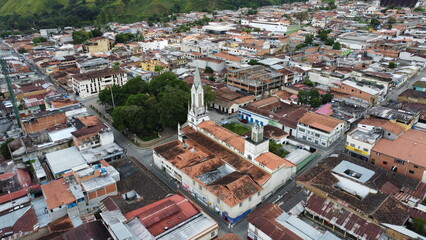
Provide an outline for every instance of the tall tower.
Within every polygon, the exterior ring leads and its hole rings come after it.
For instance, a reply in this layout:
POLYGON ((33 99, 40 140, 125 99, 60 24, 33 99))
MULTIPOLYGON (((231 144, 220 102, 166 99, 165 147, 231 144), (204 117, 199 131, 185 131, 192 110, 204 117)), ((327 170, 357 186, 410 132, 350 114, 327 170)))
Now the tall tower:
POLYGON ((260 154, 265 153, 269 151, 269 140, 265 139, 264 138, 264 129, 262 125, 256 124, 252 126, 251 138, 246 138, 245 141, 244 150, 244 154, 249 160, 253 160, 259 156, 260 154))
POLYGON ((208 114, 207 108, 204 103, 204 92, 202 84, 198 67, 197 66, 194 77, 194 81, 191 90, 191 102, 189 107, 187 120, 189 125, 194 126, 195 126, 204 121, 209 121, 210 119, 209 115, 208 114))

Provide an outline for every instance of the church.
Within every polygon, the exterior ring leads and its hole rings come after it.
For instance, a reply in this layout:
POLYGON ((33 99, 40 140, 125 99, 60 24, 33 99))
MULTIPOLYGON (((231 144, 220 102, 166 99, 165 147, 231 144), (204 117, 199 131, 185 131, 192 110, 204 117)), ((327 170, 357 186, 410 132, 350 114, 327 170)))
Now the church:
POLYGON ((191 89, 191 101, 188 111, 187 122, 178 128, 178 140, 172 141, 153 148, 153 158, 155 166, 159 168, 178 181, 183 189, 190 193, 201 202, 219 214, 226 221, 233 224, 245 217, 248 213, 272 194, 288 180, 296 175, 296 166, 287 160, 269 152, 269 140, 264 138, 263 126, 257 125, 252 126, 251 137, 245 138, 234 133, 224 128, 215 122, 210 120, 207 107, 204 102, 204 92, 198 68, 195 70, 194 82, 191 89))

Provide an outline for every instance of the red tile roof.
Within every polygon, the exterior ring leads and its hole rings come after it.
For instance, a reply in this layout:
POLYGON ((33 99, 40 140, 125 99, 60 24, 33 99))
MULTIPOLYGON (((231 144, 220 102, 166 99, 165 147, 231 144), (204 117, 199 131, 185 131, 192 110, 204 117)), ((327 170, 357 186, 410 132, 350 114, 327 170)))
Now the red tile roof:
POLYGON ((199 210, 193 206, 189 200, 179 195, 176 194, 151 204, 128 213, 124 216, 128 219, 131 219, 137 217, 140 222, 145 226, 152 235, 157 236, 162 233, 187 220, 199 213, 199 210))

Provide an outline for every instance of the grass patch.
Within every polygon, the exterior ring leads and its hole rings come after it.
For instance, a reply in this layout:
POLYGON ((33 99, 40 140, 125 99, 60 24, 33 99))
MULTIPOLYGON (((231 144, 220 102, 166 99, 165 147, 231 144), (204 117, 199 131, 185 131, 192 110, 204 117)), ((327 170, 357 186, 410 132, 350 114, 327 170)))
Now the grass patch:
POLYGON ((154 133, 153 134, 147 135, 138 135, 138 138, 143 141, 148 141, 158 138, 158 134, 154 133))
POLYGON ((296 32, 302 28, 302 26, 300 25, 291 25, 290 27, 289 25, 286 33, 286 35, 292 34, 292 33, 296 32))
POLYGON ((239 135, 244 135, 250 132, 251 131, 250 129, 246 127, 241 124, 236 123, 232 122, 230 123, 224 124, 223 127, 239 135))

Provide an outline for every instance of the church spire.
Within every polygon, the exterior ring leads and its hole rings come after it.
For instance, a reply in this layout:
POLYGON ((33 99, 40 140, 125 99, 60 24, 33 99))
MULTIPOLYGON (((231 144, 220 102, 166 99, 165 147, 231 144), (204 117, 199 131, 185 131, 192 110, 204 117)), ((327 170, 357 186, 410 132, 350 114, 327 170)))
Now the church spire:
POLYGON ((201 86, 202 86, 201 81, 199 70, 199 69, 197 66, 195 71, 193 84, 195 88, 197 88, 201 86))
POLYGON ((210 120, 204 101, 204 92, 202 84, 198 67, 197 66, 195 72, 194 77, 194 81, 191 90, 191 99, 190 108, 188 112, 188 116, 187 120, 190 124, 197 125, 203 121, 208 121, 210 120))

